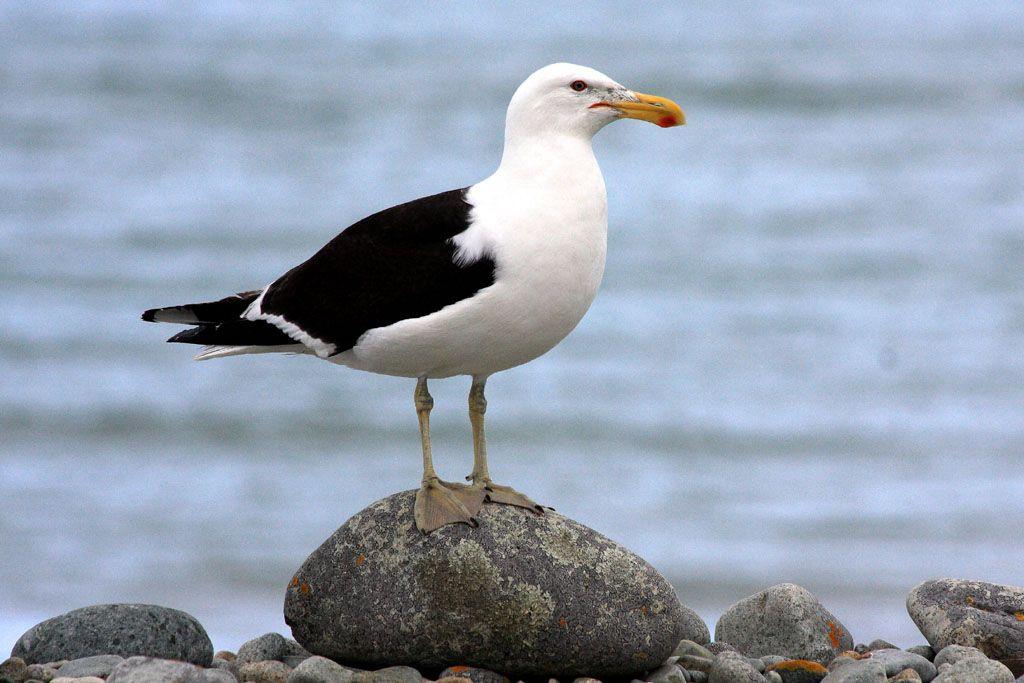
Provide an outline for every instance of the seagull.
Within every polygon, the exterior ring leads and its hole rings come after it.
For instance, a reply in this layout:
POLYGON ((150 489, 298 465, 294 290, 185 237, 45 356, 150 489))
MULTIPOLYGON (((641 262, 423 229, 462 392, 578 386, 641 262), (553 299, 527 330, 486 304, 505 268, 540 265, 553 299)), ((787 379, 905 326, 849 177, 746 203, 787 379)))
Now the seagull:
POLYGON ((550 350, 576 327, 594 300, 606 266, 607 216, 605 183, 592 149, 592 137, 607 124, 624 117, 667 127, 685 124, 684 112, 672 100, 632 91, 595 69, 559 62, 534 71, 514 92, 507 110, 503 153, 497 171, 479 183, 390 207, 352 224, 310 257, 262 289, 242 292, 216 301, 149 309, 142 320, 193 325, 167 341, 204 345, 195 360, 266 352, 303 353, 357 370, 416 379, 414 398, 421 438, 423 475, 413 508, 416 527, 425 534, 452 523, 478 524, 475 516, 485 503, 519 506, 543 515, 543 507, 511 487, 494 483, 489 472, 484 427, 486 381, 491 375, 531 361, 550 350), (432 464, 429 417, 433 404, 427 380, 470 375, 468 404, 473 440, 473 467, 465 485, 441 480, 432 464))

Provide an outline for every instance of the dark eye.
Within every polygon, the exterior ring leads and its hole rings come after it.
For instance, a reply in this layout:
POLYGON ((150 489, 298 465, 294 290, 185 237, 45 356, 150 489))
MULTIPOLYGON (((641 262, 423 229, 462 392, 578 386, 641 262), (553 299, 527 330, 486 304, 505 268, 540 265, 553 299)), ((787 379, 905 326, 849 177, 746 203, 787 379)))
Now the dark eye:
POLYGON ((571 89, 577 92, 581 92, 587 89, 588 86, 587 83, 581 80, 574 80, 570 85, 571 89))

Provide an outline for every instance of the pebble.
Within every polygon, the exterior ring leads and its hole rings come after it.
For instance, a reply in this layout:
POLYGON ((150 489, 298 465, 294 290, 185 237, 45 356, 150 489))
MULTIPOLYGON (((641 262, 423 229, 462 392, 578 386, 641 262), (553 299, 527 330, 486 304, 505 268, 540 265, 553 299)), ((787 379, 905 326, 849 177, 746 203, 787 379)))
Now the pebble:
POLYGON ((350 669, 346 668, 327 658, 318 656, 311 656, 298 665, 289 675, 286 683, 350 683, 353 679, 354 672, 350 669))
POLYGON ((227 661, 233 661, 237 659, 236 653, 229 651, 225 650, 221 650, 214 654, 214 659, 221 659, 227 661))
POLYGON ((868 658, 864 659, 842 658, 846 660, 834 668, 829 667, 830 672, 822 681, 822 683, 888 683, 885 668, 881 663, 875 662, 868 658))
POLYGON ((82 677, 56 677, 52 680, 56 683, 104 683, 104 679, 97 676, 84 676, 82 677))
POLYGON ((13 656, 0 663, 0 678, 5 678, 12 681, 18 681, 23 679, 27 665, 23 658, 17 656, 13 656))
POLYGON ((765 677, 754 668, 747 659, 738 653, 732 652, 723 652, 715 660, 708 678, 708 683, 766 683, 765 677))
POLYGON ((77 678, 91 676, 103 678, 108 677, 115 667, 123 661, 123 657, 116 655, 96 655, 90 657, 80 658, 71 660, 62 665, 56 672, 55 677, 62 677, 77 678))
POLYGON ((784 683, 817 683, 827 676, 828 670, 820 663, 807 660, 785 660, 769 666, 769 670, 777 673, 784 683))
POLYGON ((783 679, 779 673, 775 671, 767 671, 763 674, 767 682, 768 683, 784 683, 783 679))
POLYGON ((930 661, 934 661, 937 652, 929 645, 918 645, 906 649, 906 651, 922 656, 930 661))
POLYGON ((672 653, 673 656, 690 655, 709 659, 713 659, 715 655, 708 649, 702 645, 687 639, 682 639, 672 653))
POLYGON ((716 656, 724 652, 738 652, 737 648, 726 642, 716 641, 708 644, 706 647, 709 652, 716 656))
POLYGON ((955 664, 962 661, 977 660, 982 660, 987 659, 986 655, 980 650, 974 647, 958 645, 949 645, 938 652, 935 657, 933 663, 937 667, 947 664, 955 664))
POLYGON ((55 676, 55 669, 42 664, 32 664, 26 668, 23 675, 26 680, 36 680, 42 683, 49 683, 55 676))
POLYGON ((649 674, 645 679, 649 683, 686 683, 686 676, 684 670, 678 665, 673 663, 661 666, 649 674))
POLYGON ((509 683, 509 679, 505 676, 499 673, 485 669, 467 666, 453 666, 444 670, 438 677, 457 677, 464 683, 467 678, 474 683, 509 683))
POLYGON ((907 611, 930 644, 937 650, 952 644, 977 647, 991 659, 1008 659, 1024 656, 1024 588, 990 583, 947 578, 926 581, 913 588, 907 598, 907 611))
POLYGON ((11 655, 21 657, 29 664, 113 654, 128 657, 139 655, 180 660, 206 666, 212 661, 213 649, 209 637, 199 622, 185 612, 161 606, 140 604, 103 604, 77 609, 39 623, 24 633, 14 645, 11 655))
POLYGON ((684 669, 688 671, 698 671, 706 673, 710 672, 715 660, 713 654, 711 658, 692 655, 681 655, 676 659, 676 663, 684 669))
POLYGON ((872 651, 886 649, 898 649, 896 646, 882 639, 876 639, 867 645, 867 650, 872 651))
POLYGON ((212 669, 207 669, 203 672, 205 683, 237 683, 237 677, 230 671, 223 669, 210 668, 212 669))
POLYGON ((280 661, 286 654, 288 650, 288 644, 285 638, 281 634, 270 632, 248 641, 240 646, 237 655, 237 661, 242 664, 274 660, 280 661))
POLYGON ((204 670, 187 662, 141 656, 132 656, 115 666, 106 683, 205 683, 206 679, 204 670))
POLYGON ((922 681, 921 677, 916 670, 909 668, 902 671, 888 680, 893 681, 908 681, 912 683, 922 681))
POLYGON ((422 683, 423 678, 418 670, 412 667, 406 666, 392 666, 369 672, 361 672, 355 675, 354 680, 357 683, 422 683))
POLYGON ((964 659, 952 664, 947 663, 940 666, 938 674, 932 683, 1014 683, 1014 677, 1009 668, 997 661, 985 658, 981 659, 964 659))
POLYGON ((684 605, 680 605, 681 611, 681 616, 680 621, 682 625, 681 634, 682 638, 696 643, 702 645, 707 645, 711 640, 709 628, 700 616, 693 610, 684 605))
POLYGON ((246 661, 238 667, 238 680, 244 683, 248 682, 257 683, 286 683, 292 669, 282 662, 276 660, 246 661))
POLYGON ((915 670, 924 683, 929 683, 937 674, 936 666, 930 661, 919 655, 901 650, 897 648, 888 648, 871 651, 871 659, 880 663, 885 667, 887 676, 894 676, 907 668, 915 670))
POLYGON ((747 656, 756 657, 774 653, 796 659, 806 659, 824 664, 832 660, 838 653, 852 648, 854 644, 848 631, 835 616, 825 609, 813 594, 798 585, 786 583, 773 586, 738 602, 723 613, 715 628, 715 639, 725 641, 747 656))

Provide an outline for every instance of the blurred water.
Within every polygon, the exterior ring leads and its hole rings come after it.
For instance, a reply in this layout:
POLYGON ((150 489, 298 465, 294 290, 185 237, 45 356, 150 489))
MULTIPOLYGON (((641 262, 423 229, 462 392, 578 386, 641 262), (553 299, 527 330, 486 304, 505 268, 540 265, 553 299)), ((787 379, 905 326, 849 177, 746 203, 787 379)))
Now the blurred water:
MULTIPOLYGON (((142 324, 140 310, 262 286, 362 215, 407 199, 471 183, 490 173, 499 158, 504 108, 513 89, 534 68, 560 59, 593 65, 632 87, 677 98, 691 123, 670 132, 628 121, 601 132, 596 145, 608 185, 611 229, 607 276, 596 304, 576 332, 549 355, 490 381, 489 431, 494 474, 639 551, 675 582, 683 600, 711 621, 734 600, 783 579, 806 584, 864 641, 880 636, 907 646, 922 641, 903 609, 904 594, 918 581, 941 574, 1023 584, 1024 470, 1024 7, 1019 3, 903 3, 716 3, 475 6, 201 3, 2 3, 0 15, 0 643, 10 643, 35 620, 101 601, 147 601, 187 609, 207 626, 217 647, 235 647, 252 634, 281 629, 284 586, 301 559, 349 515, 381 496, 417 484, 419 458, 410 382, 348 371, 307 358, 251 357, 193 365, 189 350, 161 343, 173 328, 142 324)), ((435 446, 443 474, 454 478, 470 467, 464 381, 435 382, 435 446)))

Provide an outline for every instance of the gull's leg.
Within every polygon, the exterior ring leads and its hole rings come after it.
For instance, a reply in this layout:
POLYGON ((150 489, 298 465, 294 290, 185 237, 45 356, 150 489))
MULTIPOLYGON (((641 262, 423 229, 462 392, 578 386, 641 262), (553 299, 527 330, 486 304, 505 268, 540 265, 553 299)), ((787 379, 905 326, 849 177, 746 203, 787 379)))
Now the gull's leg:
POLYGON ((451 523, 464 523, 474 526, 478 525, 473 516, 479 509, 484 497, 478 492, 472 491, 467 488, 457 491, 448 488, 440 480, 432 464, 432 459, 429 426, 429 413, 433 406, 433 400, 428 391, 426 378, 419 378, 414 395, 421 437, 423 460, 423 479, 415 500, 414 517, 418 529, 425 534, 451 523))
POLYGON ((484 417, 487 405, 484 389, 487 378, 474 376, 468 399, 469 413, 472 429, 474 452, 474 461, 473 472, 466 478, 473 482, 472 489, 483 489, 486 493, 485 502, 512 505, 529 509, 543 514, 544 508, 526 496, 509 487, 496 484, 491 480, 488 468, 484 427, 484 417))

